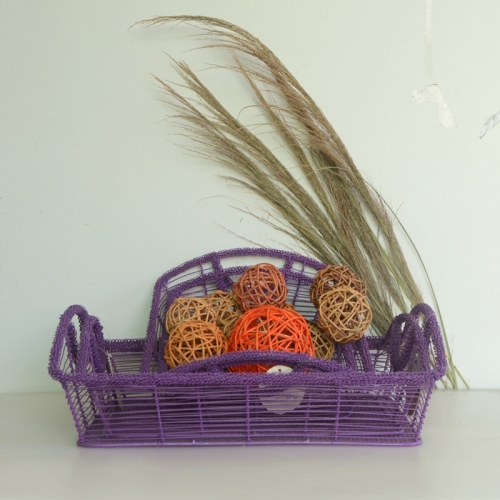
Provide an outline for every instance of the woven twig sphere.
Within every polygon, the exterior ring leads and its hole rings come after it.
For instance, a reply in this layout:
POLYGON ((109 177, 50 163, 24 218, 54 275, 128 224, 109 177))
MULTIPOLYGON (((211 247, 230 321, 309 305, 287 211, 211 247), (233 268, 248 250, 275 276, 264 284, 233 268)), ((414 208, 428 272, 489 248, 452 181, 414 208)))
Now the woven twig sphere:
POLYGON ((177 326, 192 319, 195 319, 212 323, 216 323, 217 317, 215 312, 204 298, 186 297, 180 297, 173 302, 166 315, 166 329, 170 332, 177 326))
POLYGON ((278 307, 282 307, 285 303, 288 292, 284 277, 277 267, 271 264, 263 263, 248 268, 233 286, 233 291, 236 295, 241 308, 244 311, 264 305, 269 305, 278 307))
POLYGON ((296 310, 293 304, 291 303, 285 303, 282 307, 282 309, 295 311, 296 310))
POLYGON ((366 285, 351 269, 346 266, 337 266, 329 265, 316 273, 314 280, 309 292, 311 301, 317 309, 319 306, 319 298, 325 293, 339 286, 347 286, 353 288, 361 294, 366 296, 367 290, 366 285))
POLYGON ((307 321, 311 334, 315 350, 315 354, 317 358, 327 359, 328 360, 332 358, 335 348, 335 344, 334 340, 330 337, 328 333, 323 330, 320 326, 313 322, 307 321))
POLYGON ((372 312, 366 297, 352 288, 347 286, 340 286, 323 294, 320 299, 318 313, 318 324, 322 328, 337 342, 342 343, 358 340, 362 337, 372 321, 372 312))
POLYGON ((208 357, 222 354, 227 351, 227 340, 221 330, 213 323, 197 320, 191 320, 177 326, 170 334, 168 342, 165 347, 165 360, 169 367, 174 367, 191 361, 203 359, 208 357))
POLYGON ((228 339, 236 322, 242 313, 235 294, 218 290, 218 291, 206 296, 205 299, 215 312, 217 324, 228 339))
MULTIPOLYGON (((261 306, 243 313, 234 327, 228 346, 228 351, 257 350, 271 350, 304 353, 314 356, 314 347, 311 335, 306 321, 301 315, 294 311, 282 309, 272 306, 261 306)), ((263 372, 270 368, 262 365, 253 365, 232 368, 232 371, 240 371, 263 372)))

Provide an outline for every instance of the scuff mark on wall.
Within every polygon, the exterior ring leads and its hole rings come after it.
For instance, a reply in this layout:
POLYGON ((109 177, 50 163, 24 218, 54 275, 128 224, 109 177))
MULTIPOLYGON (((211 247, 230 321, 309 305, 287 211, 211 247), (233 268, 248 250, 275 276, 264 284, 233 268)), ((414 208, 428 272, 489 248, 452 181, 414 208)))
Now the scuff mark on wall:
POLYGON ((491 116, 484 125, 481 130, 479 136, 480 139, 499 122, 500 122, 500 112, 497 112, 497 113, 491 116))
POLYGON ((432 0, 426 0, 425 40, 425 79, 426 85, 421 91, 413 90, 412 99, 418 103, 423 103, 428 102, 437 104, 438 110, 438 120, 446 129, 457 125, 438 85, 433 82, 433 68, 432 45, 432 11, 433 7, 432 0))
POLYGON ((414 91, 412 95, 413 100, 418 103, 422 103, 429 102, 437 104, 438 108, 438 119, 440 124, 447 128, 456 126, 456 123, 450 110, 438 85, 436 84, 432 84, 426 86, 422 91, 414 91))

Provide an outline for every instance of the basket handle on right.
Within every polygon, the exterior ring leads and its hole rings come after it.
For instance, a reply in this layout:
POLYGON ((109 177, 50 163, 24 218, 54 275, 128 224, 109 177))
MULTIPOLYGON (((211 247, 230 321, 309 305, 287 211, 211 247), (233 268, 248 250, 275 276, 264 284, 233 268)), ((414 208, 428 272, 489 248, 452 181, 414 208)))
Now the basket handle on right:
POLYGON ((418 355, 423 371, 432 371, 437 381, 446 374, 447 363, 444 345, 440 330, 435 313, 429 305, 421 303, 415 306, 410 312, 398 315, 391 324, 387 333, 385 343, 388 348, 390 361, 395 371, 404 371, 418 355), (432 347, 434 351, 434 360, 431 360, 430 353, 432 347))

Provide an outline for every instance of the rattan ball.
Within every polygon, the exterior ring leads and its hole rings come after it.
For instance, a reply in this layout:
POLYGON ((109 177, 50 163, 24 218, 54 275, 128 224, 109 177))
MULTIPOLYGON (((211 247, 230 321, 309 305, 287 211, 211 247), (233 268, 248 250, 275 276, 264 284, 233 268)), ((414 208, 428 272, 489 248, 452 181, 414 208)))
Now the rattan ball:
MULTIPOLYGON (((312 338, 306 320, 295 311, 283 309, 272 306, 261 306, 243 313, 237 322, 232 332, 227 351, 258 350, 271 350, 304 353, 314 357, 315 353, 312 338)), ((231 371, 265 372, 269 367, 260 365, 234 367, 231 371)))
POLYGON ((282 307, 282 309, 295 311, 296 310, 293 304, 291 303, 285 303, 282 307))
POLYGON ((337 266, 329 265, 316 273, 314 280, 309 292, 311 301, 317 309, 319 306, 319 298, 325 293, 339 286, 347 286, 353 288, 361 294, 366 296, 367 290, 366 285, 351 269, 346 266, 337 266))
POLYGON ((216 313, 204 298, 188 297, 181 297, 174 300, 174 301, 167 312, 166 319, 166 329, 170 332, 179 325, 187 321, 194 319, 211 323, 216 323, 217 317, 216 313))
POLYGON ((283 274, 279 270, 276 266, 266 263, 262 263, 248 268, 234 285, 233 290, 237 297, 238 302, 242 310, 245 311, 264 305, 269 305, 277 307, 282 307, 285 303, 288 291, 283 274))
POLYGON ((241 316, 242 312, 237 301, 236 294, 218 290, 217 291, 205 297, 205 299, 215 312, 217 324, 228 339, 234 326, 239 317, 241 316))
POLYGON ((166 363, 172 368, 191 361, 204 359, 208 357, 222 354, 227 351, 227 340, 222 331, 213 323, 193 319, 179 325, 170 333, 169 340, 165 347, 164 355, 166 363))
POLYGON ((315 350, 315 357, 329 360, 332 358, 335 348, 335 344, 334 340, 330 337, 328 333, 323 330, 319 325, 311 321, 307 321, 311 334, 315 350))
POLYGON ((363 337, 372 320, 372 312, 366 297, 352 288, 347 286, 340 286, 323 294, 320 298, 318 312, 318 324, 322 328, 337 342, 342 343, 358 340, 363 337))

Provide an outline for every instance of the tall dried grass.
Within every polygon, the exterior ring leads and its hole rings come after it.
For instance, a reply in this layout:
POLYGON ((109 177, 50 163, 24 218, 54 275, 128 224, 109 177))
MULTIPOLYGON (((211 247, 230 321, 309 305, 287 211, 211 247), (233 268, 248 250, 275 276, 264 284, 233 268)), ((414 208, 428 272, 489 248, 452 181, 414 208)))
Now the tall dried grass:
MULTIPOLYGON (((253 129, 231 114, 185 62, 171 60, 183 83, 176 85, 155 77, 168 99, 167 103, 173 111, 171 115, 186 135, 194 141, 194 147, 187 147, 196 154, 228 166, 240 176, 227 178, 261 197, 271 205, 274 218, 257 217, 293 238, 304 250, 324 263, 348 265, 367 283, 373 315, 373 326, 377 334, 384 335, 395 314, 423 301, 422 295, 410 271, 394 230, 399 221, 378 192, 361 176, 345 146, 321 110, 293 76, 269 48, 244 29, 223 20, 200 16, 165 16, 142 21, 138 24, 148 27, 171 23, 190 23, 202 30, 204 48, 218 48, 230 51, 235 63, 222 68, 238 72, 243 76, 265 116, 267 123, 285 146, 300 174, 293 174, 253 129)), ((449 368, 443 384, 457 389, 457 372, 467 386, 454 364, 445 334, 449 368)))

